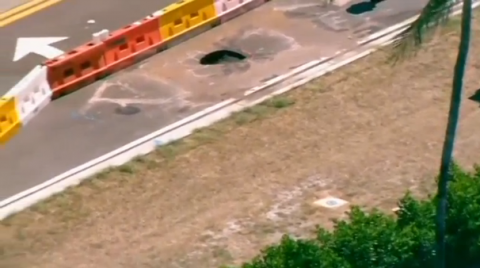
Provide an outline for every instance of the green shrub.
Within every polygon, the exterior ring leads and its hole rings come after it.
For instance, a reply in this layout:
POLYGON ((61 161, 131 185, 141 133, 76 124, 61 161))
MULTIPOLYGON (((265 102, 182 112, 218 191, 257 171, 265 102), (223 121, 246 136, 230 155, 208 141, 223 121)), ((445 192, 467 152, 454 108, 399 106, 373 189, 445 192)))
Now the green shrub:
POLYGON ((279 245, 271 246, 262 251, 262 254, 254 259, 251 263, 246 263, 241 268, 324 268, 336 267, 340 268, 351 268, 346 262, 339 258, 332 252, 322 249, 319 245, 317 241, 313 240, 294 239, 288 236, 284 236, 279 245))
POLYGON ((456 166, 454 166, 453 179, 450 187, 448 200, 449 204, 448 210, 447 233, 447 247, 449 267, 469 267, 480 263, 480 170, 477 166, 473 173, 468 173, 456 166))
POLYGON ((375 210, 369 213, 364 212, 359 207, 354 207, 349 214, 348 221, 343 221, 337 222, 332 232, 319 228, 317 238, 322 247, 330 249, 331 252, 335 252, 337 256, 346 261, 353 267, 373 267, 378 268, 405 267, 414 268, 427 267, 431 260, 434 235, 433 230, 427 232, 423 232, 427 229, 419 229, 413 224, 408 224, 402 227, 398 226, 395 218, 380 211, 375 210))
MULTIPOLYGON (((358 207, 353 207, 349 213, 347 220, 337 221, 332 231, 318 227, 316 238, 308 239, 294 239, 285 235, 280 243, 266 248, 255 258, 251 262, 244 264, 242 268, 425 268, 434 267, 435 249, 435 227, 436 197, 420 200, 407 193, 399 202, 399 211, 393 216, 377 210, 366 212, 358 207)), ((480 263, 480 168, 476 167, 473 173, 466 172, 457 166, 452 169, 453 178, 450 184, 449 197, 449 207, 447 223, 447 236, 448 268, 469 268, 480 263)))

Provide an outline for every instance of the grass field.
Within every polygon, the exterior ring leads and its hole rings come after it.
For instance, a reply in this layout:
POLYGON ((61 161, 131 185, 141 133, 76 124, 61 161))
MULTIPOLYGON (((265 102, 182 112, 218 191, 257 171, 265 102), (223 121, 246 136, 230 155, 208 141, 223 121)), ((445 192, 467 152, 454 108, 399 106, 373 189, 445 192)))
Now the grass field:
MULTIPOLYGON (((341 217, 348 206, 329 210, 311 204, 316 200, 328 196, 337 197, 354 204, 391 210, 400 196, 408 189, 422 196, 431 190, 438 165, 447 111, 452 72, 458 39, 454 22, 440 38, 436 38, 414 58, 394 67, 384 63, 389 51, 379 52, 262 105, 252 108, 208 129, 201 130, 188 139, 170 145, 120 168, 106 172, 76 188, 71 189, 0 223, 0 267, 79 268, 155 267, 170 268, 179 267, 196 268, 238 263, 251 257, 264 245, 275 242, 286 232, 300 236, 308 235, 317 223, 329 227, 331 218, 341 217)), ((465 99, 456 156, 463 165, 470 165, 480 158, 480 115, 478 102, 465 99)), ((475 22, 475 37, 466 86, 467 99, 480 89, 480 24, 478 18, 475 22)))

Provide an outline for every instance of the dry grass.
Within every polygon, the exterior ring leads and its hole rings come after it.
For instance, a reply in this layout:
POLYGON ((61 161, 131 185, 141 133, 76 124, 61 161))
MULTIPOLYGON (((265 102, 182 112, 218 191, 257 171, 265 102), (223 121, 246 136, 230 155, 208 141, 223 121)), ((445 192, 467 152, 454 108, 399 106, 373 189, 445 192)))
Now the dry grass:
MULTIPOLYGON (((0 267, 91 268, 144 267, 215 267, 221 264, 237 263, 251 257, 262 247, 277 240, 283 232, 306 236, 317 223, 328 227, 330 218, 341 217, 346 207, 330 210, 312 206, 312 202, 321 197, 331 195, 368 207, 393 208, 397 199, 408 189, 418 194, 426 194, 432 187, 443 137, 452 71, 458 38, 451 29, 440 38, 434 41, 415 58, 393 68, 383 63, 387 52, 380 52, 263 105, 252 108, 208 129, 201 130, 186 140, 172 144, 120 168, 106 172, 80 186, 52 198, 1 223, 0 230, 0 267)), ((480 157, 479 115, 478 103, 465 100, 457 156, 464 165, 470 165, 480 157)), ((475 38, 466 86, 468 97, 480 88, 480 37, 480 26, 476 20, 475 38)))

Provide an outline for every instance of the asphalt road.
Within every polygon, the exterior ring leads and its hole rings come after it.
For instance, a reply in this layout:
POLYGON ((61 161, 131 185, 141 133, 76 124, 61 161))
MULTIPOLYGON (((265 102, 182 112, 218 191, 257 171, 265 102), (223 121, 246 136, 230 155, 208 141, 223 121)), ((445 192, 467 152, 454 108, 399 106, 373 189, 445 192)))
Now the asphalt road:
POLYGON ((4 94, 20 79, 34 67, 47 59, 35 54, 30 54, 15 63, 13 59, 18 38, 39 37, 67 37, 69 39, 53 44, 53 46, 64 51, 67 51, 90 40, 92 34, 103 29, 115 30, 140 19, 176 1, 173 0, 144 0, 140 1, 122 0, 64 0, 64 1, 33 14, 32 15, 1 28, 0 33, 1 40, 0 45, 0 86, 0 94, 4 94), (93 19, 96 23, 87 23, 93 19))
MULTIPOLYGON (((304 5, 299 5, 297 0, 276 0, 250 13, 166 51, 131 69, 119 73, 54 102, 28 125, 20 135, 0 150, 0 200, 4 199, 48 180, 57 175, 102 155, 213 104, 232 96, 231 87, 235 85, 237 95, 266 79, 285 73, 290 70, 286 64, 301 64, 300 59, 307 62, 317 57, 329 56, 360 39, 411 17, 421 9, 426 0, 388 0, 370 13, 353 16, 345 12, 345 7, 326 9, 318 8, 318 0, 306 0, 304 5), (198 64, 198 56, 221 48, 231 48, 262 52, 243 65, 205 67, 198 64), (274 54, 283 51, 282 61, 277 61, 274 54), (285 17, 279 17, 277 10, 284 12, 285 17), (299 29, 310 29, 304 35, 299 29), (270 38, 270 43, 261 43, 266 38, 270 38), (202 83, 207 90, 200 90, 202 83), (263 53, 269 49, 275 53, 263 53), (247 71, 247 75, 235 75, 247 71), (267 74, 268 70, 277 70, 267 74), (261 44, 255 49, 254 44, 261 44)), ((87 20, 94 19, 103 24, 100 10, 108 10, 110 14, 120 14, 109 10, 107 3, 100 3, 101 7, 90 8, 92 12, 72 21, 70 28, 85 32, 60 45, 67 47, 81 42, 81 35, 87 40, 90 33, 104 27, 98 27, 93 30, 85 29, 87 20)), ((122 17, 131 22, 130 17, 142 17, 132 15, 139 2, 124 5, 128 17, 122 17)), ((79 12, 88 6, 87 2, 71 4, 70 9, 79 12)), ((68 27, 61 26, 49 36, 62 36, 61 30, 68 27)), ((62 24, 43 14, 49 25, 62 24)), ((65 10, 65 3, 49 10, 65 10)), ((27 58, 24 64, 35 61, 27 58)), ((118 20, 119 26, 125 24, 118 20)))
POLYGON ((4 0, 0 1, 0 12, 4 12, 21 5, 25 3, 29 2, 29 0, 4 0))

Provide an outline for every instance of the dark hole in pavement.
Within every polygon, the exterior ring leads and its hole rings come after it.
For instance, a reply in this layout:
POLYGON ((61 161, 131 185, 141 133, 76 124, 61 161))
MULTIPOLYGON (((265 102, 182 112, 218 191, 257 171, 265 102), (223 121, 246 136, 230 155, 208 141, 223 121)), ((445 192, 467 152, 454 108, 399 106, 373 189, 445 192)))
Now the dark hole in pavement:
POLYGON ((353 4, 346 9, 346 11, 350 14, 355 15, 359 15, 364 13, 373 11, 377 6, 377 4, 384 1, 385 0, 370 0, 368 1, 361 2, 359 3, 353 4))
POLYGON ((468 98, 468 99, 478 103, 480 104, 480 89, 478 89, 473 95, 468 98))
POLYGON ((126 106, 120 106, 115 109, 115 111, 117 114, 124 115, 133 115, 138 113, 142 110, 140 108, 133 106, 128 105, 126 106))
POLYGON ((239 62, 244 60, 248 57, 240 53, 229 50, 218 50, 207 54, 200 59, 200 64, 203 65, 216 65, 220 64, 229 63, 239 62))

